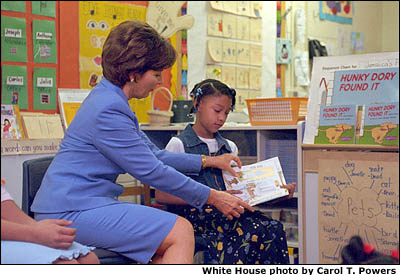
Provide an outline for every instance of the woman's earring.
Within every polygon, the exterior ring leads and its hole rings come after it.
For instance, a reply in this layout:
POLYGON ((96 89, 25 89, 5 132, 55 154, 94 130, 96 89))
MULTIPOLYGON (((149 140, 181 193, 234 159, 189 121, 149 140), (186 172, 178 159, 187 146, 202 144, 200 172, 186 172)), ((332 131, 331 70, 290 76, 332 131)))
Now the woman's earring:
POLYGON ((129 80, 131 81, 129 82, 134 82, 134 78, 133 78, 129 80))

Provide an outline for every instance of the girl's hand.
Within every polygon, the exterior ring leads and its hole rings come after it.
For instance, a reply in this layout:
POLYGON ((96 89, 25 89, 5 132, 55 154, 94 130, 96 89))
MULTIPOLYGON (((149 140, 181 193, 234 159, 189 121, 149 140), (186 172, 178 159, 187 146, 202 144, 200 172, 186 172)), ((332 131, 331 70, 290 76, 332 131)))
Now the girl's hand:
POLYGON ((238 175, 231 166, 231 162, 234 161, 238 166, 240 169, 242 166, 241 162, 239 158, 239 157, 232 154, 223 154, 223 155, 212 157, 210 156, 206 156, 206 160, 205 167, 212 167, 222 169, 220 170, 225 170, 231 173, 233 176, 238 177, 238 175))
POLYGON ((293 198, 294 193, 296 184, 294 181, 293 183, 284 185, 285 186, 281 186, 281 188, 284 188, 288 190, 289 191, 289 195, 273 200, 269 201, 269 203, 276 203, 285 200, 293 198))
POLYGON ((234 217, 239 218, 244 212, 245 208, 253 212, 256 210, 252 207, 242 200, 224 191, 218 191, 214 189, 210 189, 210 194, 207 203, 215 207, 221 212, 231 221, 234 217))
POLYGON ((43 220, 36 223, 33 227, 35 239, 34 242, 40 244, 58 249, 68 249, 72 244, 75 238, 76 230, 75 228, 71 228, 65 227, 72 224, 72 222, 66 220, 46 219, 48 220, 43 220))

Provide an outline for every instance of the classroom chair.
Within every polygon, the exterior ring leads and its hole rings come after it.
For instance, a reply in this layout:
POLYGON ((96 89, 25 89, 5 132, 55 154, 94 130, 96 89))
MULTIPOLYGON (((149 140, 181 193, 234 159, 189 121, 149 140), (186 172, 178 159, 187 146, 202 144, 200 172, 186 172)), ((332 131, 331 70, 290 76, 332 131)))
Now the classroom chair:
MULTIPOLYGON (((23 161, 23 183, 22 206, 22 210, 28 215, 33 218, 35 214, 30 209, 33 200, 40 186, 46 171, 54 157, 44 157, 23 161)), ((100 248, 96 248, 94 252, 98 257, 101 264, 132 264, 136 262, 118 253, 100 248)), ((144 186, 141 188, 135 186, 135 188, 127 187, 123 194, 130 195, 143 195, 145 199, 145 203, 150 203, 150 192, 149 186, 144 186)))

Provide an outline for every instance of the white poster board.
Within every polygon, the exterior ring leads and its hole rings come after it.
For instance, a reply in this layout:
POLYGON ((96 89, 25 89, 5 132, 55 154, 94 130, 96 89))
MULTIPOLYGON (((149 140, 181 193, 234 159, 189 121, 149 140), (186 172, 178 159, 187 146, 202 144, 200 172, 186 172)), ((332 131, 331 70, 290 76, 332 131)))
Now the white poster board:
MULTIPOLYGON (((381 53, 358 55, 323 57, 315 57, 313 63, 311 85, 307 111, 305 132, 303 144, 314 144, 314 136, 318 134, 319 118, 319 114, 321 105, 337 104, 332 101, 335 85, 335 77, 341 75, 340 71, 359 71, 364 73, 368 70, 382 71, 387 70, 391 72, 396 67, 398 73, 399 62, 399 52, 389 52, 387 53, 381 53)), ((399 89, 397 84, 395 89, 390 92, 392 96, 382 99, 390 101, 399 101, 399 89)), ((348 104, 360 104, 359 97, 348 97, 348 104)), ((373 84, 368 79, 365 83, 373 84)), ((337 91, 341 87, 336 87, 337 91)), ((398 74, 397 75, 397 83, 398 83, 398 74)), ((366 104, 364 101, 362 104, 366 104)))

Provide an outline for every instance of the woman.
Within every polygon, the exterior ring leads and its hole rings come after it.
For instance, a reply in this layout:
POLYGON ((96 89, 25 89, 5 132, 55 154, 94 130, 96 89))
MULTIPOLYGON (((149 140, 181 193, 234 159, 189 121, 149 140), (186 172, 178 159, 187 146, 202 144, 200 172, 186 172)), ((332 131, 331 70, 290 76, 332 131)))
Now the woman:
POLYGON ((176 215, 152 208, 119 201, 114 199, 123 192, 123 187, 115 183, 117 176, 126 172, 142 182, 179 197, 196 208, 201 208, 205 203, 213 205, 230 219, 241 216, 245 208, 254 211, 248 204, 229 194, 209 188, 187 177, 181 173, 199 173, 201 168, 212 167, 233 171, 230 166, 231 159, 240 163, 239 157, 228 154, 217 157, 203 157, 196 155, 168 152, 157 148, 139 128, 138 120, 129 107, 128 100, 132 98, 145 98, 157 85, 162 83, 161 71, 172 66, 176 58, 176 53, 171 45, 146 23, 138 21, 128 21, 120 24, 112 30, 104 43, 102 57, 103 78, 95 87, 84 101, 66 132, 60 148, 46 174, 32 206, 37 219, 59 218, 71 220, 73 226, 77 228, 76 240, 82 244, 99 247, 118 252, 141 263, 148 263, 151 258, 153 263, 193 263, 194 242, 193 229, 188 221, 176 215))

